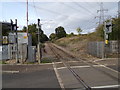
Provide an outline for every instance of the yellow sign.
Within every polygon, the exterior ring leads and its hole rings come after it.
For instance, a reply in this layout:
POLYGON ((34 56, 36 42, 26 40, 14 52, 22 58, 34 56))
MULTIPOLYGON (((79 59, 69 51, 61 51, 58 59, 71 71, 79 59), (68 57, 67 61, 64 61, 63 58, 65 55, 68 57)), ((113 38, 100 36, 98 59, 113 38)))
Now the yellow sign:
POLYGON ((105 44, 108 44, 108 40, 105 40, 105 44))
POLYGON ((26 37, 28 36, 24 36, 24 39, 28 38, 26 37))

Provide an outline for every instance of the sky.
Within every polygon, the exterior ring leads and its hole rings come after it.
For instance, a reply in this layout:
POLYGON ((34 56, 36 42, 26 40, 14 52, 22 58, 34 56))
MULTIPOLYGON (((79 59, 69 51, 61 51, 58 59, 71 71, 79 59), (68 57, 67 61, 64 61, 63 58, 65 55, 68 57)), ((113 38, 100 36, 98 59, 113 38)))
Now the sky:
MULTIPOLYGON (((31 0, 29 3, 29 11, 28 9, 29 15, 29 24, 36 23, 37 23, 37 19, 39 18, 41 19, 42 29, 46 35, 47 33, 48 37, 50 34, 55 32, 55 28, 59 27, 57 26, 62 26, 64 27, 66 32, 69 33, 73 32, 73 33, 77 34, 76 29, 76 28, 80 27, 83 31, 82 34, 89 33, 95 31, 95 28, 98 26, 99 18, 96 17, 100 15, 100 13, 97 13, 97 10, 100 10, 100 2, 37 2, 33 0, 31 0)), ((12 2, 7 2, 3 1, 5 2, 0 2, 0 21, 5 21, 10 22, 10 18, 11 19, 14 21, 16 18, 18 21, 19 30, 20 30, 24 27, 22 26, 26 26, 26 2, 20 2, 16 1, 12 2)), ((107 19, 111 17, 116 17, 118 12, 118 3, 116 2, 103 2, 103 5, 104 9, 108 9, 109 10, 104 13, 105 15, 105 19, 107 19)))

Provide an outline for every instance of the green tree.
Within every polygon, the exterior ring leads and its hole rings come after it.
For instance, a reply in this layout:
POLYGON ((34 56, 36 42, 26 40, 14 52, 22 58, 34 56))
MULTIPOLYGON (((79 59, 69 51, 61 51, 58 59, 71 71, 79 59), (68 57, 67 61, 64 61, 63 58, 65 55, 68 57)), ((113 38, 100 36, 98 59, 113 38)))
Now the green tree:
POLYGON ((11 27, 5 24, 2 24, 2 35, 4 36, 8 36, 9 32, 11 31, 11 27))
POLYGON ((56 39, 56 35, 57 34, 53 33, 52 34, 51 33, 49 37, 50 39, 51 40, 55 40, 56 39))
POLYGON ((60 26, 56 28, 55 31, 56 36, 58 39, 64 37, 66 37, 66 33, 65 29, 61 26, 60 26))
POLYGON ((43 34, 41 35, 40 36, 40 42, 44 43, 44 42, 49 40, 47 36, 48 35, 43 34))
POLYGON ((26 32, 27 31, 27 27, 25 25, 22 30, 24 32, 26 32))
POLYGON ((82 30, 79 26, 76 30, 80 36, 80 33, 81 35, 82 30))
POLYGON ((102 37, 100 38, 104 39, 104 27, 103 29, 104 25, 103 24, 99 25, 96 29, 96 33, 95 31, 96 34, 96 37, 102 37))
MULTIPOLYGON (((113 18, 112 21, 112 26, 113 24, 112 28, 112 32, 108 34, 109 36, 109 40, 118 40, 119 39, 120 41, 120 18, 113 18)), ((95 32, 97 37, 102 37, 104 41, 104 25, 102 24, 100 25, 96 28, 96 32, 95 32)), ((109 21, 108 19, 107 21, 109 21)))
POLYGON ((109 35, 109 39, 112 40, 120 40, 120 18, 113 18, 112 24, 113 26, 112 27, 112 31, 109 35))
POLYGON ((67 37, 71 37, 76 35, 72 32, 69 34, 67 34, 67 37))
MULTIPOLYGON (((28 25, 28 31, 32 36, 32 45, 37 45, 38 41, 38 33, 37 35, 38 29, 36 28, 36 24, 30 24, 32 25, 28 25)), ((42 42, 42 43, 48 40, 48 37, 44 34, 43 30, 40 30, 40 42, 42 42)), ((22 31, 26 32, 27 27, 26 29, 25 25, 22 30, 22 31)))

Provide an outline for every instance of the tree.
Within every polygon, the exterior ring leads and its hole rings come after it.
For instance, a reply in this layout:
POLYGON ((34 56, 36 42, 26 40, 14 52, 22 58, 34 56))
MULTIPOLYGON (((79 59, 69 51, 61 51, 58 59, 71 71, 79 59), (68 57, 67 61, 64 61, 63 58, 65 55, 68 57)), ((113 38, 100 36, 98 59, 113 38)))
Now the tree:
POLYGON ((102 37, 100 38, 104 39, 104 30, 103 29, 104 25, 102 24, 97 27, 95 32, 97 37, 102 37))
POLYGON ((40 37, 40 42, 43 43, 44 43, 44 42, 49 40, 47 36, 45 34, 41 34, 40 37))
POLYGON ((2 24, 2 35, 4 36, 8 36, 9 32, 11 31, 11 27, 10 26, 6 24, 2 24))
MULTIPOLYGON (((32 45, 37 45, 38 41, 38 33, 37 35, 38 29, 36 28, 36 24, 30 24, 32 25, 28 25, 28 34, 29 32, 32 36, 32 45)), ((44 42, 48 40, 48 37, 44 34, 43 30, 40 30, 40 42, 44 43, 44 42)), ((22 30, 22 31, 26 32, 27 27, 26 29, 25 25, 22 30)))
POLYGON ((53 33, 52 34, 51 33, 49 37, 50 39, 51 40, 55 40, 56 39, 56 35, 57 34, 53 33))
POLYGON ((112 24, 113 26, 112 27, 112 31, 109 35, 109 39, 112 40, 120 40, 120 18, 113 18, 112 24))
MULTIPOLYGON (((108 34, 109 36, 109 40, 118 40, 119 39, 120 41, 120 18, 113 18, 112 21, 112 26, 113 24, 112 28, 112 32, 108 34)), ((95 31, 97 37, 102 37, 104 40, 104 27, 103 29, 104 25, 103 24, 99 25, 96 29, 96 33, 95 31)), ((108 20, 107 19, 107 21, 108 21, 108 20)))
POLYGON ((25 25, 22 30, 24 32, 26 32, 27 31, 27 27, 25 25))
POLYGON ((80 36, 80 33, 81 35, 82 30, 79 26, 76 30, 80 36))
POLYGON ((55 31, 56 36, 58 39, 64 37, 66 37, 66 32, 62 26, 60 26, 56 28, 55 31))
POLYGON ((76 35, 72 32, 69 34, 67 34, 67 37, 71 37, 76 35))

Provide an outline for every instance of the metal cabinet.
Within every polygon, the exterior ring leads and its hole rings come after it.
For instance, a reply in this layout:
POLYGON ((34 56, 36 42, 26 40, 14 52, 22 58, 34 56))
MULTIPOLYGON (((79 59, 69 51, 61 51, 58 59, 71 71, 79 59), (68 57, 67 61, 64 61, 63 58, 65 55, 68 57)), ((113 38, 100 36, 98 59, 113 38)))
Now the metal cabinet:
POLYGON ((35 62, 36 60, 36 47, 34 46, 28 46, 28 62, 35 62))

